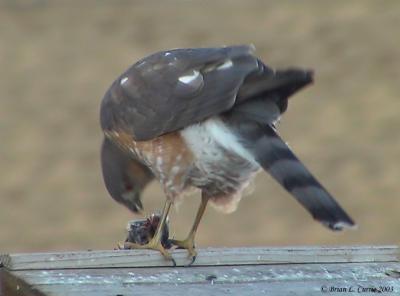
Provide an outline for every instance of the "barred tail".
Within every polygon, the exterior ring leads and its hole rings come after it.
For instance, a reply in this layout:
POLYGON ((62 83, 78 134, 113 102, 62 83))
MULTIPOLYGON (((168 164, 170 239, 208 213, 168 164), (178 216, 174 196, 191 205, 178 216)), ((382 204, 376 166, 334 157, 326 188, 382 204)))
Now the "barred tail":
POLYGON ((268 172, 309 211, 313 218, 319 221, 332 230, 340 230, 355 226, 354 222, 342 208, 293 153, 284 141, 282 140, 273 127, 267 125, 263 131, 263 136, 256 140, 254 151, 256 159, 263 168, 268 172))

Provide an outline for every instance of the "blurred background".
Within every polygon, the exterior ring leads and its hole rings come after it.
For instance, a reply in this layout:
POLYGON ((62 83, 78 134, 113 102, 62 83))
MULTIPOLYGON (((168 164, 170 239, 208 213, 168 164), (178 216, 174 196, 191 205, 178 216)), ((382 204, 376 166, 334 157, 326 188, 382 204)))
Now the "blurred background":
MULTIPOLYGON (((302 66, 314 69, 316 73, 315 84, 294 96, 280 126, 281 133, 298 155, 359 224, 358 230, 339 233, 331 232, 312 220, 307 212, 265 173, 260 173, 256 180, 253 193, 243 199, 236 213, 225 215, 208 208, 196 238, 198 246, 249 246, 367 244, 383 244, 398 243, 400 224, 400 54, 399 47, 400 1, 210 1, 100 1, 0 0, 0 252, 94 249, 110 249, 125 238, 125 226, 129 219, 138 218, 110 198, 103 185, 99 162, 99 151, 102 135, 98 120, 99 107, 103 94, 115 78, 138 59, 160 50, 181 47, 198 47, 254 43, 259 56, 269 65, 275 67, 302 66)), ((187 234, 199 202, 199 196, 188 197, 171 215, 172 234, 181 239, 187 234)), ((160 209, 165 199, 159 186, 154 183, 144 192, 144 205, 147 213, 160 209)))

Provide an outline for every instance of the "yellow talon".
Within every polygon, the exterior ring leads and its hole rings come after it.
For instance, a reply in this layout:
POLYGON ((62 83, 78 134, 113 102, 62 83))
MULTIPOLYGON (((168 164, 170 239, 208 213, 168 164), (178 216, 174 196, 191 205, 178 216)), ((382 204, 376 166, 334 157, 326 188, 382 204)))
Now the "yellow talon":
POLYGON ((195 245, 194 241, 196 232, 207 205, 208 201, 208 197, 204 194, 202 194, 202 197, 200 205, 195 218, 194 223, 191 229, 187 238, 183 240, 170 240, 171 244, 176 246, 187 250, 188 252, 188 257, 192 259, 188 266, 192 265, 196 259, 197 255, 197 251, 195 249, 195 245))
POLYGON ((180 248, 186 249, 188 252, 188 258, 191 258, 191 262, 190 262, 189 266, 193 264, 197 256, 197 252, 195 249, 194 241, 194 237, 192 235, 184 240, 170 240, 171 244, 176 246, 180 248))
POLYGON ((162 234, 162 229, 163 229, 167 219, 168 213, 170 209, 171 205, 171 201, 167 200, 164 207, 160 221, 158 225, 155 233, 151 240, 146 244, 141 244, 129 242, 124 242, 123 246, 119 245, 123 249, 147 249, 158 250, 163 255, 165 259, 170 260, 172 261, 174 266, 176 266, 176 263, 172 256, 163 246, 161 242, 162 234))

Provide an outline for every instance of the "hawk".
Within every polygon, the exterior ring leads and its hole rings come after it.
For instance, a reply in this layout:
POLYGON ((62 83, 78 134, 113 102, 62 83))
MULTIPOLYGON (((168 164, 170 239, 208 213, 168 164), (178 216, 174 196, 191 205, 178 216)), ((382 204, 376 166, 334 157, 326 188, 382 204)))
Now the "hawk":
POLYGON ((178 201, 186 191, 195 188, 201 190, 201 202, 192 227, 185 240, 171 240, 174 245, 186 249, 193 262, 197 255, 194 242, 197 229, 208 202, 225 212, 234 211, 244 189, 259 170, 264 169, 285 189, 317 220, 333 231, 354 226, 354 222, 342 208, 301 162, 277 133, 276 124, 287 108, 289 96, 313 81, 313 71, 296 68, 275 70, 265 65, 254 53, 254 47, 243 45, 224 47, 175 49, 156 53, 146 57, 134 64, 113 82, 102 100, 100 115, 101 126, 104 133, 101 155, 102 171, 106 187, 111 196, 134 212, 142 210, 141 193, 147 184, 154 179, 160 182, 166 196, 166 200, 156 232, 148 244, 126 243, 130 248, 147 248, 159 250, 167 259, 173 260, 171 254, 161 244, 162 233, 171 205, 178 201))

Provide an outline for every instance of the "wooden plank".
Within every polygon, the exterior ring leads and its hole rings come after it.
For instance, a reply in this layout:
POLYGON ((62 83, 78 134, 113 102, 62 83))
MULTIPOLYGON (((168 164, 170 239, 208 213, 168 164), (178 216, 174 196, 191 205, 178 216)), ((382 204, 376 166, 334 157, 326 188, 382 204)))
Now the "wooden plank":
MULTIPOLYGON (((199 249, 197 258, 194 266, 242 265, 274 264, 279 263, 289 264, 294 263, 369 262, 398 262, 400 257, 399 246, 351 246, 329 247, 309 247, 279 247, 267 248, 263 247, 243 248, 213 248, 199 249)), ((107 250, 105 251, 94 251, 51 253, 18 254, 2 255, 0 259, 6 268, 10 270, 51 269, 86 268, 147 267, 154 267, 171 266, 171 262, 166 261, 157 251, 145 250, 107 250)), ((185 250, 174 250, 173 254, 178 266, 184 266, 188 264, 187 254, 185 250)))
MULTIPOLYGON (((169 296, 189 295, 194 296, 206 295, 221 296, 229 295, 234 296, 274 295, 279 296, 283 295, 300 296, 342 295, 382 295, 378 292, 368 290, 378 288, 381 283, 377 281, 373 281, 367 284, 359 285, 352 282, 344 284, 338 282, 331 285, 323 285, 315 280, 310 282, 297 282, 296 284, 282 285, 282 283, 268 283, 262 282, 256 283, 234 284, 203 285, 199 284, 182 285, 144 286, 135 286, 115 288, 103 290, 104 289, 97 289, 93 290, 93 287, 86 287, 89 289, 80 289, 80 287, 74 287, 70 290, 66 290, 58 286, 52 287, 46 291, 48 295, 61 296, 73 296, 77 295, 94 296, 133 296, 137 295, 146 296, 160 295, 169 296), (322 292, 321 289, 332 289, 333 291, 322 292), (334 290, 339 288, 341 291, 334 292, 334 290), (343 289, 350 289, 349 293, 343 289)), ((398 288, 394 288, 394 292, 385 292, 383 295, 394 296, 399 295, 398 288)))
POLYGON ((4 268, 0 268, 0 295, 3 296, 46 296, 37 289, 33 287, 17 276, 8 271, 4 268))
POLYGON ((43 270, 23 270, 12 272, 48 295, 157 295, 161 293, 165 295, 224 295, 228 293, 234 295, 258 295, 262 294, 279 295, 291 293, 295 295, 321 295, 321 290, 328 289, 322 292, 333 292, 340 290, 348 295, 350 289, 359 295, 362 291, 372 294, 371 289, 385 289, 385 295, 400 295, 400 279, 388 275, 394 271, 400 271, 400 263, 392 262, 373 263, 284 264, 229 266, 203 266, 190 268, 182 267, 145 268, 89 269, 43 270))

